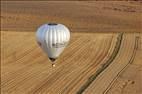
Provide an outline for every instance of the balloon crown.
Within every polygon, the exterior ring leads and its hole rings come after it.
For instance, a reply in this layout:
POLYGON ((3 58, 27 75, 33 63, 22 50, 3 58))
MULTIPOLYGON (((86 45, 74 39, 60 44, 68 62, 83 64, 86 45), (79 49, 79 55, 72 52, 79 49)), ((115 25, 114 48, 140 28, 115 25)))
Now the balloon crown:
POLYGON ((57 25, 57 23, 48 23, 48 25, 57 25))

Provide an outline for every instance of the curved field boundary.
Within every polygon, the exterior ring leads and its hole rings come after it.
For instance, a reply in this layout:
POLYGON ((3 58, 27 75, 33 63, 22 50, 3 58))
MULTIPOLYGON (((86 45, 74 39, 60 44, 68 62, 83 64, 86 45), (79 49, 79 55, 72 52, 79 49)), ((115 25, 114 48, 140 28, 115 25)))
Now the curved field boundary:
POLYGON ((107 94, 110 89, 114 84, 115 82, 123 71, 133 62, 136 55, 137 49, 138 49, 138 45, 139 37, 137 36, 135 40, 135 44, 132 56, 129 61, 127 65, 121 70, 113 80, 111 84, 110 82, 110 84, 106 90, 105 90, 103 94, 107 94))
POLYGON ((123 40, 121 45, 121 49, 116 57, 110 65, 92 82, 92 84, 82 93, 87 94, 103 94, 104 92, 108 87, 113 80, 118 74, 129 62, 130 61, 133 54, 133 50, 135 46, 135 37, 136 37, 134 33, 134 35, 132 34, 125 34, 125 37, 123 34, 123 40))
POLYGON ((115 58, 117 54, 119 51, 121 44, 122 39, 123 37, 123 33, 120 33, 118 36, 117 40, 114 51, 113 52, 111 56, 110 55, 110 59, 108 59, 108 61, 102 65, 102 67, 96 71, 96 73, 89 77, 88 81, 81 87, 77 93, 78 94, 82 94, 85 90, 86 88, 87 90, 88 86, 90 86, 91 83, 95 80, 97 76, 109 66, 115 58))

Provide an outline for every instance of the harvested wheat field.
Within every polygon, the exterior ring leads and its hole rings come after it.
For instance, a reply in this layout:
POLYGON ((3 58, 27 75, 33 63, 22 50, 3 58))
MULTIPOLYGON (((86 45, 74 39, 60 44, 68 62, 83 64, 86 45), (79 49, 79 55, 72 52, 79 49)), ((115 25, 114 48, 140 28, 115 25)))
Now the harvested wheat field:
POLYGON ((112 1, 108 2, 104 1, 35 1, 1 1, 1 94, 142 94, 142 26, 142 1, 112 1), (50 61, 47 56, 38 45, 36 41, 35 33, 38 27, 42 24, 53 21, 54 22, 65 24, 71 31, 71 39, 69 44, 64 51, 56 61, 56 67, 53 68, 50 61))

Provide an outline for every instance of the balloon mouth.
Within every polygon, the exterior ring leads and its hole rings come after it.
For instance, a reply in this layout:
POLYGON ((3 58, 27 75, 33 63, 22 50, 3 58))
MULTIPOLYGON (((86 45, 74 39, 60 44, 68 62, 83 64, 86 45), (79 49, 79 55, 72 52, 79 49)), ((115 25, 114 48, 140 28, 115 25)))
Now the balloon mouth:
POLYGON ((40 47, 41 45, 41 43, 39 42, 37 42, 40 47))
POLYGON ((56 23, 49 23, 47 24, 52 26, 55 25, 59 25, 56 23))
POLYGON ((49 58, 53 63, 56 59, 57 58, 49 58))

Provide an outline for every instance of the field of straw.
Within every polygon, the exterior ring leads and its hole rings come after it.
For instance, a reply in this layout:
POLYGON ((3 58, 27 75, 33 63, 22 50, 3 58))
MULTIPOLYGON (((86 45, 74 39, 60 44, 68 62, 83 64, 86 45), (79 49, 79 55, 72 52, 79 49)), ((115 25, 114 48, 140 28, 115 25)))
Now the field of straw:
POLYGON ((1 1, 1 94, 142 94, 142 1, 1 1), (69 45, 55 62, 57 67, 51 67, 51 62, 48 57, 37 44, 35 35, 36 31, 39 26, 48 22, 52 22, 61 23, 65 25, 70 29, 71 33, 71 37, 69 45))

